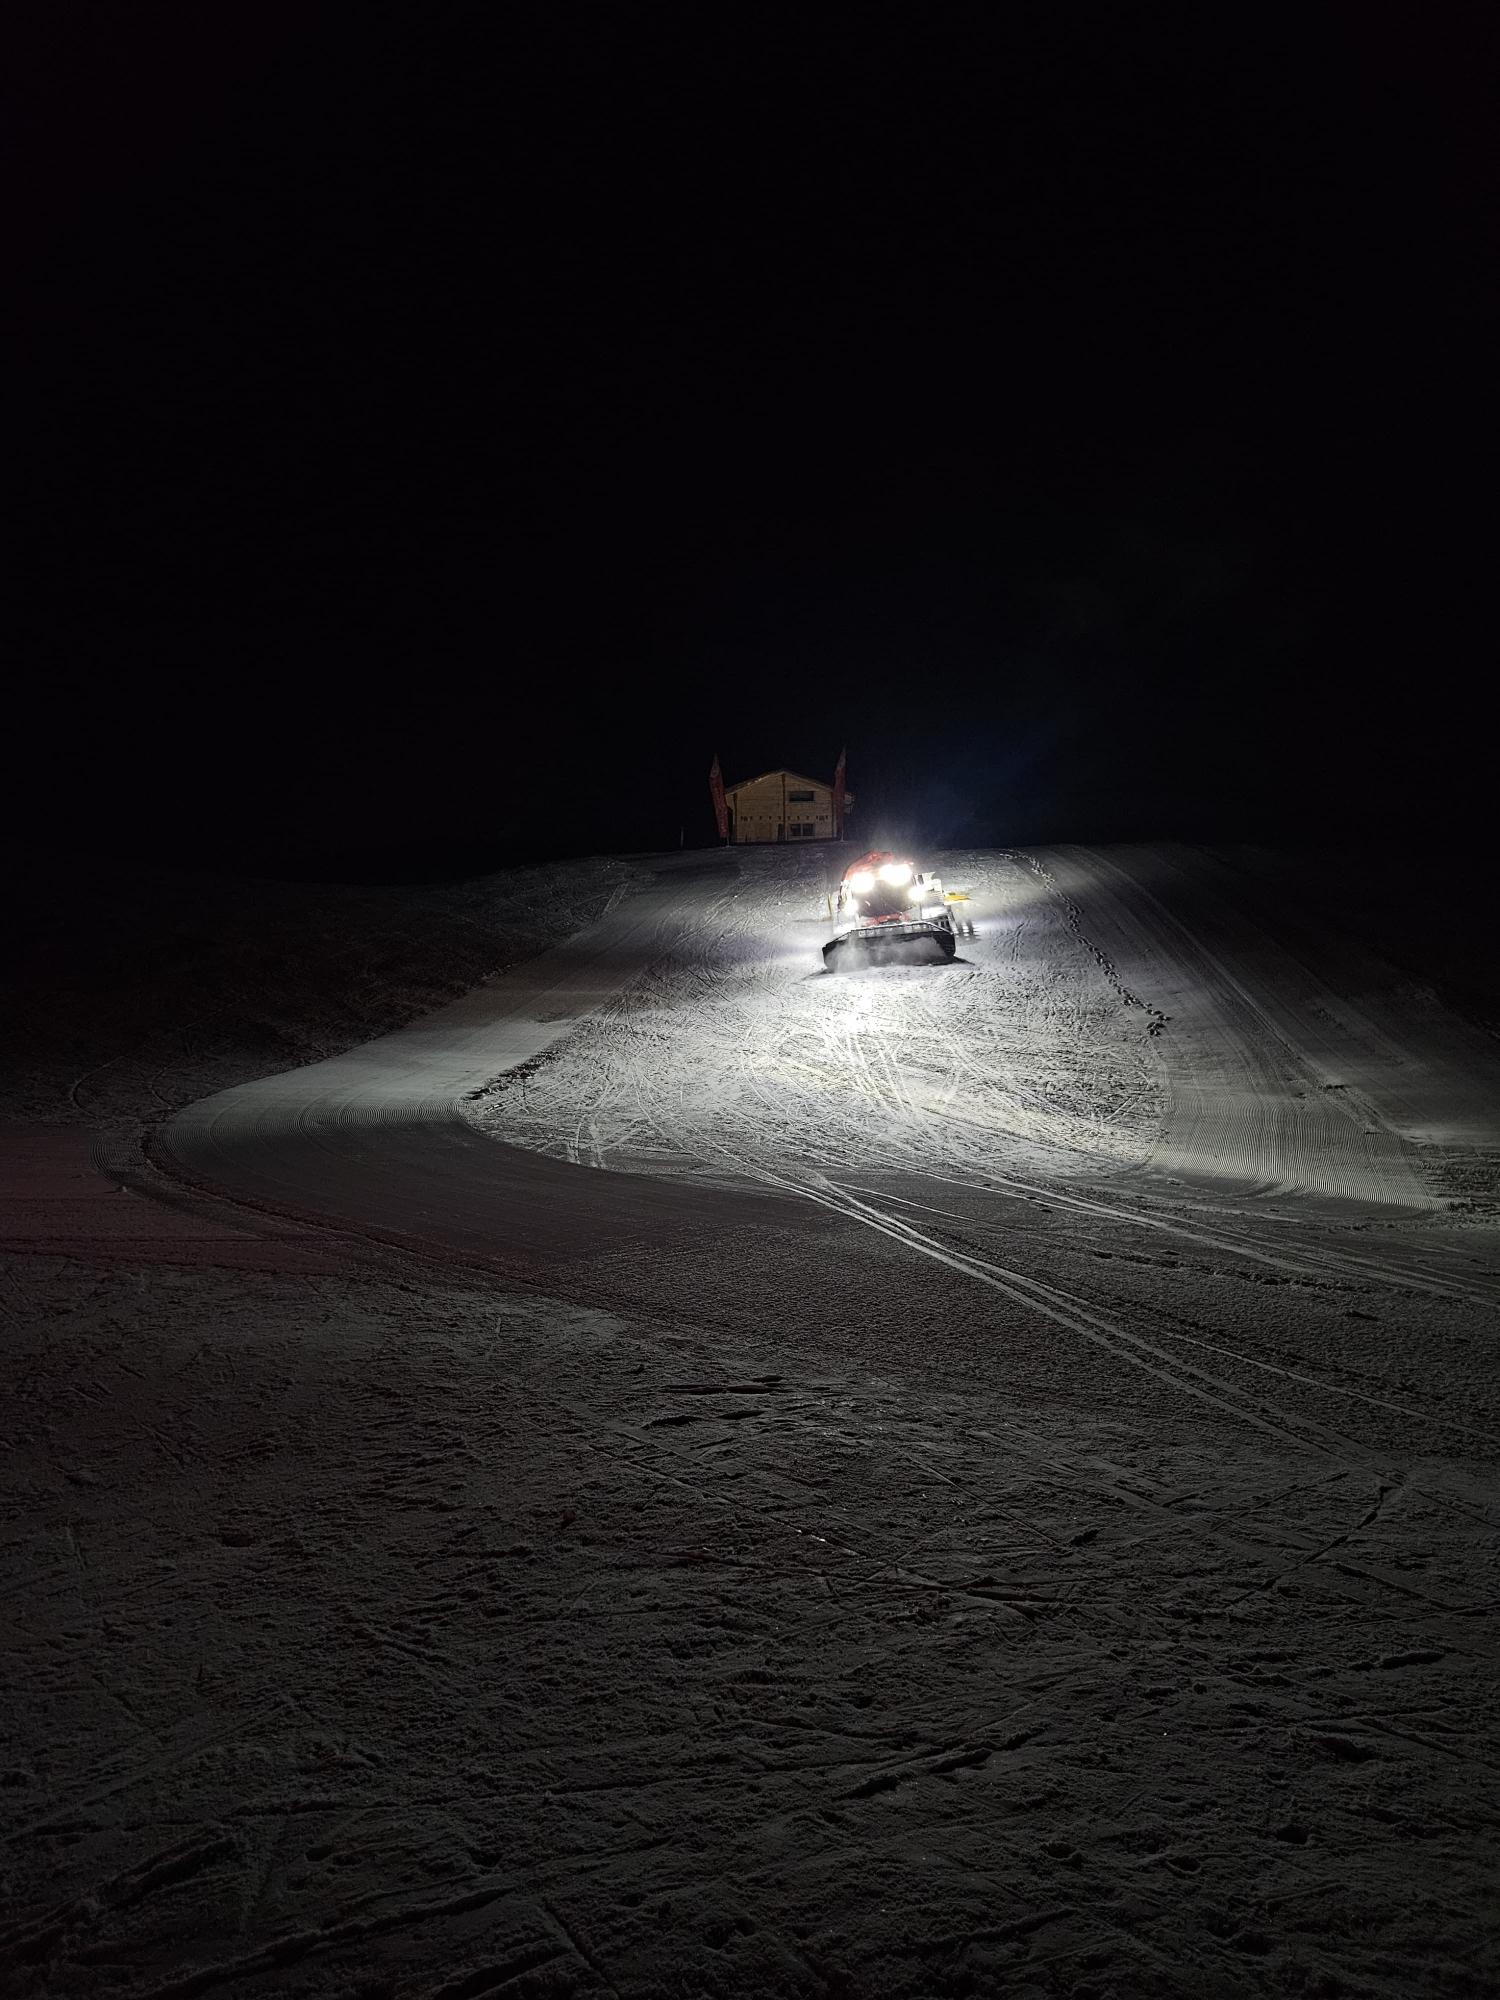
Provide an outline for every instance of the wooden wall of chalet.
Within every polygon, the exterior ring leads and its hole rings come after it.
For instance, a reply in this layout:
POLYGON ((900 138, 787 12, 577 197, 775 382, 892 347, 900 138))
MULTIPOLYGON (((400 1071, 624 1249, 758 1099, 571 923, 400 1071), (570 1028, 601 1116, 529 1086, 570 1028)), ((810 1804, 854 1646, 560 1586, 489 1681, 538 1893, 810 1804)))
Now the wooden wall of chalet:
POLYGON ((733 837, 736 844, 834 839, 832 788, 778 771, 733 788, 727 794, 733 813, 733 837), (812 830, 793 834, 792 827, 812 830))

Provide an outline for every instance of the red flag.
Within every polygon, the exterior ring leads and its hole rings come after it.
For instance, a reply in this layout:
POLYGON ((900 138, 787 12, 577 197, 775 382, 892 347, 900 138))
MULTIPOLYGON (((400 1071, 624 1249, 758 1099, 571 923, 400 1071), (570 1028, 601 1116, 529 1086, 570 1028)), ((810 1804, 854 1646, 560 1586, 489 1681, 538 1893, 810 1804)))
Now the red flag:
POLYGON ((728 810, 719 759, 715 753, 709 775, 709 782, 720 839, 728 839, 728 810))
POLYGON ((833 778, 832 799, 835 839, 843 839, 846 798, 846 751, 842 749, 833 778))

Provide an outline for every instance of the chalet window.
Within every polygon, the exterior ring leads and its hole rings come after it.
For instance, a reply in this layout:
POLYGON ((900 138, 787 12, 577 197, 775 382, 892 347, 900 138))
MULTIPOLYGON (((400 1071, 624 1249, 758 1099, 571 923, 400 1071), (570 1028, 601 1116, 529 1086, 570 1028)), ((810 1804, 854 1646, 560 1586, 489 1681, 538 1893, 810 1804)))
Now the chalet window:
POLYGON ((789 791, 787 795, 789 802, 798 803, 812 803, 815 799, 814 791, 807 790, 798 790, 796 791, 789 791))

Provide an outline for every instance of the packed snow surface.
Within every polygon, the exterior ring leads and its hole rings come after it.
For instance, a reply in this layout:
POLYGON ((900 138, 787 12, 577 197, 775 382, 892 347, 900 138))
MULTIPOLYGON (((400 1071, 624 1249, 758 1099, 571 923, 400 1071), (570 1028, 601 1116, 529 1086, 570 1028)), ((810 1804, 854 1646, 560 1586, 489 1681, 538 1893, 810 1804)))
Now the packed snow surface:
POLYGON ((687 1161, 750 1171, 884 1167, 981 1179, 1017 1166, 1068 1173, 1139 1164, 1148 1156, 1160 1111, 1161 1077, 1149 1040, 1154 1018, 1128 1004, 1089 948, 1070 932, 1042 882, 1018 861, 992 855, 944 857, 949 879, 968 888, 988 920, 951 964, 917 940, 872 962, 848 945, 827 974, 817 953, 827 935, 823 858, 750 851, 734 876, 632 986, 600 1010, 560 1057, 493 1098, 494 1131, 597 1166, 677 1167, 687 1161))
POLYGON ((1251 919, 1230 912, 1227 870, 1191 851, 984 853, 939 856, 945 881, 966 887, 976 931, 949 965, 913 945, 904 961, 867 963, 851 953, 826 975, 817 960, 826 865, 818 855, 750 851, 681 935, 546 1062, 495 1080, 483 1118, 495 1135, 596 1166, 772 1175, 887 1170, 985 1185, 1020 1173, 1192 1189, 1274 1210, 1278 1196, 1310 1208, 1418 1216, 1444 1209, 1443 1169, 1491 1155, 1498 1114, 1493 1041, 1408 984, 1339 997, 1251 919))
POLYGON ((1500 1070, 1494 1038, 1338 928, 1328 883, 1166 847, 927 856, 973 899, 960 957, 822 972, 823 902, 840 857, 814 849, 636 860, 560 926, 547 898, 508 931, 472 992, 362 1045, 325 1020, 306 1066, 247 1067, 243 1038, 212 1057, 224 1090, 183 1107, 182 1080, 208 1052, 162 1019, 151 1032, 189 1067, 122 1068, 106 1104, 29 1071, 28 1125, 0 1143, 4 1310, 0 1990, 8 1995, 483 2000, 491 1994, 886 1996, 1489 1996, 1500 1984, 1494 1917, 1500 1757, 1496 1667, 1500 1070), (119 1120, 156 1095, 163 1115, 132 1153, 119 1120))

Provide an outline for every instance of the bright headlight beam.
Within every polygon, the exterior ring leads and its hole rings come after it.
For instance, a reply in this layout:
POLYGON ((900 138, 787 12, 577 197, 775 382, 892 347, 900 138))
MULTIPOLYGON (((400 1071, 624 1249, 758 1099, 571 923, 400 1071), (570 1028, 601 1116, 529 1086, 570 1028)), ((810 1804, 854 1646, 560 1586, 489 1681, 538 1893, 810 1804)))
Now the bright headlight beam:
POLYGON ((897 886, 905 885, 912 880, 912 870, 909 864, 902 862, 890 862, 882 865, 879 870, 880 878, 887 883, 897 886))
POLYGON ((849 878, 849 885, 856 895, 868 894, 874 885, 875 877, 869 870, 861 870, 849 878))

